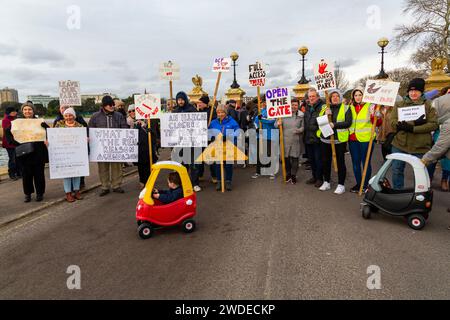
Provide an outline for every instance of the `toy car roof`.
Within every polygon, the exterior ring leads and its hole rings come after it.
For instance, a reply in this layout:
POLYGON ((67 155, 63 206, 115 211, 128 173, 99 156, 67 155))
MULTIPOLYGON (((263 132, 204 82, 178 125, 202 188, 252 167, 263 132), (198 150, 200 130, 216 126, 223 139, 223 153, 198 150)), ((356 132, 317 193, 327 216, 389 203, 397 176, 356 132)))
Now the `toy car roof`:
POLYGON ((424 169, 426 167, 425 166, 418 157, 412 155, 400 153, 395 153, 388 155, 386 158, 389 160, 398 160, 403 161, 408 163, 414 168, 420 169, 424 169))
POLYGON ((182 167, 182 164, 179 163, 174 161, 160 161, 162 162, 158 162, 152 165, 156 168, 160 167, 163 168, 161 167, 173 166, 182 167))

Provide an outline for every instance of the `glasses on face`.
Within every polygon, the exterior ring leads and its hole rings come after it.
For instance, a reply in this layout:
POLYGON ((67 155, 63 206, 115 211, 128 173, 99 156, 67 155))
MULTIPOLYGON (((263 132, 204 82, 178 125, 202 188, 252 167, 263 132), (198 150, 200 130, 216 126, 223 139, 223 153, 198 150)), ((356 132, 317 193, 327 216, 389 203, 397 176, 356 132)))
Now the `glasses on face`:
POLYGON ((128 113, 132 113, 136 111, 135 110, 132 110, 128 111, 128 113))

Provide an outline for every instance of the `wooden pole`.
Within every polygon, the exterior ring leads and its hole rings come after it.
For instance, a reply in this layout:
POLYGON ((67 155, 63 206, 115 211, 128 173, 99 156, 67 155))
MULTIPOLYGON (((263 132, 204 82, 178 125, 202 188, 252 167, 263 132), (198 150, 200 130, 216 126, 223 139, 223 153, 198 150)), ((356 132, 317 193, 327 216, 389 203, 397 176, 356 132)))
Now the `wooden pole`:
MULTIPOLYGON (((332 159, 334 171, 337 173, 338 171, 337 161, 336 154, 335 142, 335 138, 334 134, 330 137, 332 152, 332 159)), ((331 110, 330 107, 330 103, 329 98, 328 91, 325 91, 326 103, 327 109, 331 110)), ((329 115, 328 116, 329 121, 331 121, 333 116, 329 115)), ((334 131, 334 128, 333 129, 334 131)))
POLYGON ((148 141, 149 147, 150 165, 150 171, 151 171, 153 163, 152 156, 152 144, 151 133, 151 129, 150 118, 146 120, 148 120, 148 141))
POLYGON ((286 182, 286 172, 285 157, 284 140, 283 131, 283 127, 282 120, 280 117, 279 119, 281 122, 279 126, 280 132, 280 141, 281 153, 282 169, 283 177, 283 181, 286 182))
POLYGON ((170 97, 170 106, 169 111, 172 111, 173 109, 173 89, 172 80, 169 81, 170 97))
POLYGON ((376 107, 374 119, 372 126, 371 135, 370 139, 364 167, 361 184, 360 185, 359 196, 361 196, 363 191, 364 184, 370 159, 371 152, 373 144, 373 139, 378 118, 377 118, 376 114, 379 110, 380 106, 378 104, 376 107))
POLYGON ((212 120, 214 109, 216 101, 217 94, 221 77, 222 72, 219 72, 218 75, 216 82, 213 99, 213 103, 211 109, 210 116, 208 124, 208 128, 212 120))
POLYGON ((226 151, 225 144, 223 140, 224 139, 222 136, 222 157, 220 165, 221 165, 221 189, 222 193, 225 193, 225 185, 224 168, 224 162, 226 158, 226 151))

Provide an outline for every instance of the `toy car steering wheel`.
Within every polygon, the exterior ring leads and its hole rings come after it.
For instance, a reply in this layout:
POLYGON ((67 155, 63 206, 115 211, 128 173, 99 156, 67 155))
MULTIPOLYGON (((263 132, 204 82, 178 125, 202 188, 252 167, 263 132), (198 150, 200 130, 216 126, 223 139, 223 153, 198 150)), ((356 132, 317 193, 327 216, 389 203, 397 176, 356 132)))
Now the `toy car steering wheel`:
POLYGON ((381 181, 380 180, 382 186, 387 189, 392 189, 392 187, 389 181, 385 176, 381 181))

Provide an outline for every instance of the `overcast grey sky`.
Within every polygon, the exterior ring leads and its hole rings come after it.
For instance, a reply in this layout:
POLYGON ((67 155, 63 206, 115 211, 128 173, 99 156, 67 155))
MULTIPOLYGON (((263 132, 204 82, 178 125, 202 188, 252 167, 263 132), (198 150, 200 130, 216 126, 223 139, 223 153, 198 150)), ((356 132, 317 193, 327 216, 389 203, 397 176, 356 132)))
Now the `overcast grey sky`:
MULTIPOLYGON (((180 0, 101 0, 95 1, 3 0, 0 15, 0 86, 17 88, 22 102, 28 94, 44 94, 57 95, 58 80, 80 80, 83 94, 113 92, 122 97, 145 90, 168 97, 168 84, 158 79, 158 65, 169 59, 178 63, 181 69, 181 79, 174 82, 174 91, 190 91, 193 86, 191 79, 196 73, 203 77, 205 90, 212 95, 216 77, 211 71, 213 58, 228 56, 233 51, 238 51, 238 82, 248 95, 255 96, 255 89, 248 88, 248 65, 259 60, 271 65, 267 86, 294 86, 299 78, 300 64, 297 49, 301 44, 310 47, 306 69, 311 70, 312 64, 323 58, 340 62, 350 81, 354 81, 367 74, 377 74, 379 70, 378 39, 383 36, 392 38, 394 26, 409 19, 401 14, 402 1, 330 0, 298 1, 180 0), (80 9, 80 28, 68 28, 66 23, 73 23, 74 14, 67 9, 73 4, 80 9)), ((386 61, 386 69, 408 65, 409 49, 397 55, 388 46, 386 61)), ((230 87, 233 73, 223 74, 219 96, 230 87)))

